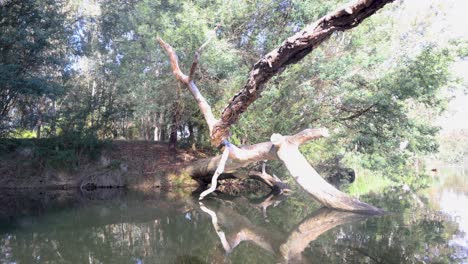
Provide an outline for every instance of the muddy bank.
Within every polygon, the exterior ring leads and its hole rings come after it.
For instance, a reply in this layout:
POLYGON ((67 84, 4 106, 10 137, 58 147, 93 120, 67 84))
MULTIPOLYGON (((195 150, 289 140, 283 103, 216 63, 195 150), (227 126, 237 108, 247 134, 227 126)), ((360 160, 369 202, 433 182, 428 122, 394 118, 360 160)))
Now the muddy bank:
POLYGON ((189 177, 180 173, 181 169, 195 160, 204 157, 203 153, 186 150, 179 150, 174 154, 169 151, 167 144, 162 143, 138 141, 113 141, 101 151, 97 157, 91 160, 84 160, 80 162, 79 166, 63 169, 39 166, 32 161, 33 150, 26 148, 19 148, 8 155, 3 155, 0 159, 0 188, 44 188, 55 189, 78 188, 90 189, 103 187, 112 188, 120 187, 137 188, 157 188, 169 189, 175 186, 197 186, 198 184, 189 177))

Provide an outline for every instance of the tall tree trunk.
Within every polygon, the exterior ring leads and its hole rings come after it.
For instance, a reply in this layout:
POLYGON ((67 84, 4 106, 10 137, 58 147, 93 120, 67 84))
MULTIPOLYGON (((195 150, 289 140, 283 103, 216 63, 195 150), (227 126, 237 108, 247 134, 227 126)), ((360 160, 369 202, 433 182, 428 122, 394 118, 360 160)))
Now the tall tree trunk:
POLYGON ((50 133, 52 136, 56 136, 56 130, 57 116, 56 105, 56 101, 54 98, 52 101, 52 112, 51 125, 50 124, 51 129, 50 133))
POLYGON ((165 141, 166 137, 165 138, 166 132, 166 127, 165 120, 166 110, 162 112, 161 113, 159 117, 159 128, 160 126, 159 137, 160 141, 165 141))
POLYGON ((153 124, 154 126, 154 132, 153 137, 154 141, 160 141, 160 130, 158 120, 158 113, 155 113, 154 116, 153 124))
POLYGON ((188 140, 191 144, 194 139, 194 130, 192 122, 188 122, 187 125, 189 133, 188 140))
POLYGON ((180 100, 180 85, 178 82, 176 90, 176 98, 173 104, 172 109, 172 121, 170 129, 171 129, 169 141, 169 146, 170 150, 175 151, 177 143, 178 129, 179 122, 180 118, 180 110, 181 105, 180 100))
POLYGON ((175 102, 173 109, 172 120, 170 128, 169 145, 170 150, 172 150, 172 151, 176 149, 177 141, 177 110, 175 109, 177 104, 175 102))
POLYGON ((40 139, 41 138, 41 134, 42 122, 40 118, 37 123, 36 138, 40 139))

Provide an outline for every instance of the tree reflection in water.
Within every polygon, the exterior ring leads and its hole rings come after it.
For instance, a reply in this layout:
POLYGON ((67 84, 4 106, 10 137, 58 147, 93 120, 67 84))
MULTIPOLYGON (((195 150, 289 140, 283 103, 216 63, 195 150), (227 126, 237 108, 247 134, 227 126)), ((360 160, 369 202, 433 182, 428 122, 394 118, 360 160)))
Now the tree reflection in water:
MULTIPOLYGON (((273 254, 276 254, 282 260, 289 262, 293 261, 294 263, 302 261, 302 253, 309 244, 322 234, 335 227, 343 224, 364 219, 368 216, 347 212, 342 212, 325 208, 319 209, 304 220, 286 236, 277 230, 267 230, 260 226, 255 226, 246 218, 234 212, 225 209, 221 210, 216 213, 208 208, 201 202, 200 206, 203 211, 210 215, 214 227, 226 252, 231 253, 242 241, 249 241, 273 254), (218 215, 229 214, 229 218, 223 215, 223 219, 229 219, 230 225, 234 225, 238 228, 227 237, 218 224, 218 215)), ((261 207, 265 215, 269 205, 274 204, 277 197, 271 195, 266 198, 261 207)))
POLYGON ((398 213, 369 218, 361 215, 315 208, 298 194, 287 198, 271 196, 255 200, 242 197, 204 199, 203 204, 190 197, 174 197, 174 193, 135 193, 117 190, 105 193, 45 192, 34 194, 30 192, 2 192, 0 208, 0 263, 222 263, 276 263, 280 262, 299 263, 409 263, 432 262, 445 263, 462 262, 458 251, 449 241, 459 231, 456 223, 426 208, 416 209, 409 200, 394 191, 370 201, 398 213))

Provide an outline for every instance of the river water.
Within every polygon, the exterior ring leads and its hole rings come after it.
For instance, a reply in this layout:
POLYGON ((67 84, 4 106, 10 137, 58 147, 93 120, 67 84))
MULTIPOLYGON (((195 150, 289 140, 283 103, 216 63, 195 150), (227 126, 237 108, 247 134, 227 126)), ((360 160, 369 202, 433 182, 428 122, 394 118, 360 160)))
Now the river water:
POLYGON ((287 263, 468 263, 468 175, 465 169, 452 169, 439 172, 432 187, 416 193, 398 188, 389 189, 383 194, 366 196, 361 199, 388 210, 389 214, 378 217, 367 217, 353 214, 322 209, 307 196, 298 192, 288 197, 278 197, 261 194, 238 197, 219 195, 200 202, 183 191, 175 192, 135 192, 119 189, 109 189, 85 193, 74 191, 0 190, 0 263, 287 263))

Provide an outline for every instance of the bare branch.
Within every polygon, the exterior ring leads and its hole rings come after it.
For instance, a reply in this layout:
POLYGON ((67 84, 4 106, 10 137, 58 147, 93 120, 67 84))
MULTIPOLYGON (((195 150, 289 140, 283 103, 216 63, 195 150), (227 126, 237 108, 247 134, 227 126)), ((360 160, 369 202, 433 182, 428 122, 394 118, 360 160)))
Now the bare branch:
POLYGON ((274 175, 270 175, 270 174, 266 172, 266 160, 262 165, 262 170, 261 172, 253 170, 249 171, 248 174, 248 178, 254 179, 260 181, 264 183, 271 188, 273 193, 279 194, 288 193, 291 191, 283 181, 274 175))
POLYGON ((219 175, 221 175, 224 171, 225 166, 228 159, 229 152, 229 148, 230 147, 226 146, 223 152, 222 156, 220 160, 217 168, 212 178, 210 188, 201 193, 200 196, 199 200, 201 200, 207 195, 215 191, 217 186, 217 182, 219 175))
POLYGON ((218 121, 214 116, 210 105, 209 104, 200 92, 193 80, 190 80, 188 84, 189 89, 197 103, 207 123, 209 130, 211 136, 212 133, 212 129, 213 131, 214 126, 218 121))
MULTIPOLYGON (((211 135, 214 125, 218 121, 214 116, 211 107, 203 96, 200 92, 194 81, 188 76, 183 73, 179 67, 178 58, 175 52, 171 46, 163 41, 161 38, 157 38, 160 45, 166 52, 169 58, 174 76, 176 77, 176 79, 185 84, 186 84, 196 101, 206 121, 209 128, 211 135)), ((192 67, 197 67, 195 61, 195 66, 192 65, 192 67)), ((197 55, 196 57, 197 61, 198 59, 197 55)), ((203 46, 198 50, 202 49, 203 46)))
POLYGON ((355 199, 340 191, 323 179, 309 163, 305 157, 300 153, 297 142, 301 142, 308 137, 313 137, 314 133, 303 133, 307 136, 301 135, 296 137, 297 134, 293 136, 286 137, 279 134, 273 134, 271 137, 272 144, 278 149, 277 153, 278 157, 284 164, 295 180, 298 184, 316 200, 326 207, 333 209, 371 214, 380 214, 384 211, 355 199))
POLYGON ((365 114, 371 110, 372 108, 376 106, 376 104, 373 104, 361 110, 359 110, 355 112, 351 115, 346 117, 340 118, 337 120, 343 121, 350 120, 361 116, 365 114))
POLYGON ((214 36, 216 36, 216 31, 220 26, 221 25, 217 25, 214 29, 212 34, 205 43, 202 44, 195 53, 193 62, 190 69, 189 78, 191 80, 193 80, 195 72, 196 69, 199 62, 199 58, 204 48, 210 43, 214 36))
POLYGON ((176 78, 183 83, 188 85, 189 81, 189 80, 188 76, 183 73, 180 69, 178 62, 178 58, 177 55, 171 46, 163 41, 162 39, 158 37, 157 39, 160 45, 166 52, 169 57, 170 62, 173 73, 176 78))

